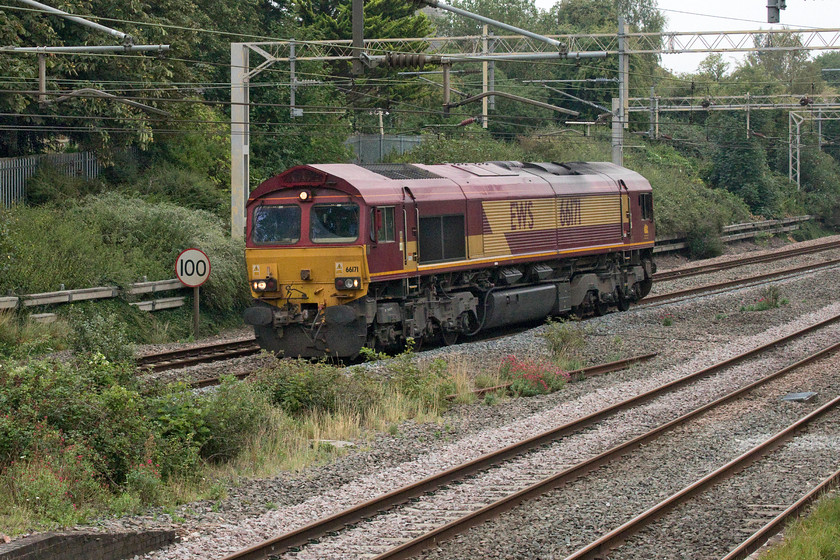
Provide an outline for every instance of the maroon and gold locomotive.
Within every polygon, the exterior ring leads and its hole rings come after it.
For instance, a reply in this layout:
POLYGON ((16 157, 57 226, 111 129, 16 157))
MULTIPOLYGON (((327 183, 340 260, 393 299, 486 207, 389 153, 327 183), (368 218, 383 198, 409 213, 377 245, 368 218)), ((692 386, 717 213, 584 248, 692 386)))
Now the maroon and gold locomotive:
POLYGON ((428 165, 390 164, 363 165, 339 164, 297 166, 262 183, 251 195, 247 205, 246 260, 255 305, 244 314, 262 348, 288 357, 356 356, 363 346, 386 348, 398 346, 410 337, 418 340, 437 338, 451 344, 460 335, 472 336, 485 329, 567 313, 606 313, 611 306, 623 310, 648 294, 652 286, 654 231, 651 185, 639 174, 609 163, 493 163, 428 165))

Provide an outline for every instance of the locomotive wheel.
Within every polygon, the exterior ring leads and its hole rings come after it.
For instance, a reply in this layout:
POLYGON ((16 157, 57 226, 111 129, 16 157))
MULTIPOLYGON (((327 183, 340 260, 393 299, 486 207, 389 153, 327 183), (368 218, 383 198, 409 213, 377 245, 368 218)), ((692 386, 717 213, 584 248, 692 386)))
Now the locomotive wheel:
POLYGON ((617 307, 619 311, 624 312, 630 309, 630 300, 626 297, 621 289, 619 289, 618 294, 617 307))
POLYGON ((594 306, 595 310, 595 314, 598 316, 603 316, 607 314, 609 309, 609 303, 601 301, 600 297, 598 297, 595 302, 594 306))
POLYGON ((441 334, 441 339, 444 345, 449 346, 456 344, 459 334, 457 331, 452 331, 442 328, 440 332, 441 334))
POLYGON ((652 279, 648 278, 638 283, 637 282, 638 290, 638 298, 641 299, 647 296, 650 292, 652 288, 653 283, 652 279))

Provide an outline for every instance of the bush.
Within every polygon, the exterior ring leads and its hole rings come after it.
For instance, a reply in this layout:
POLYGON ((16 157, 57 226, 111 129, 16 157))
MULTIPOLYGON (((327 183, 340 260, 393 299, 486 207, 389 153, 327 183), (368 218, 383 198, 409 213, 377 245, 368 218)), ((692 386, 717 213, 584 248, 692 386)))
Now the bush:
POLYGON ((146 275, 151 279, 165 279, 174 277, 174 262, 181 250, 191 247, 201 248, 208 255, 212 266, 211 276, 201 290, 203 304, 214 310, 228 310, 244 308, 250 300, 245 271, 243 243, 227 236, 223 222, 217 217, 202 211, 185 209, 168 203, 152 204, 134 199, 124 199, 116 195, 106 195, 89 201, 75 210, 84 218, 93 221, 110 253, 119 251, 128 253, 134 278, 146 275))
POLYGON ((417 360, 413 352, 413 341, 410 339, 405 351, 387 364, 387 368, 397 389, 402 393, 428 407, 443 407, 447 396, 458 392, 455 381, 449 373, 446 361, 440 358, 424 363, 417 360))
POLYGON ((568 367, 572 364, 577 365, 580 351, 585 345, 585 335, 583 330, 579 324, 565 321, 555 321, 550 318, 547 321, 545 330, 539 335, 546 340, 550 351, 555 360, 565 365, 567 369, 577 369, 568 367))
POLYGON ((125 488, 130 493, 138 498, 141 503, 146 504, 153 504, 158 503, 164 488, 162 477, 158 469, 158 465, 154 464, 152 459, 146 459, 145 462, 141 462, 131 468, 126 475, 125 488))
POLYGON ((266 369, 253 376, 258 389, 268 395, 270 401, 289 414, 296 415, 314 411, 331 413, 340 410, 355 411, 363 414, 375 402, 380 390, 376 385, 365 373, 357 371, 350 375, 331 365, 322 363, 314 364, 302 361, 286 359, 277 362, 275 366, 266 369))
POLYGON ((253 383, 241 383, 233 377, 225 377, 216 391, 207 396, 202 408, 204 425, 208 428, 210 435, 204 442, 200 450, 201 456, 209 461, 220 462, 233 459, 241 452, 247 440, 246 435, 256 433, 269 414, 270 404, 265 394, 260 392, 253 383))
POLYGON ((569 380, 569 374, 550 362, 542 361, 520 360, 511 355, 503 359, 500 366, 500 376, 511 381, 510 391, 519 396, 532 396, 554 392, 562 388, 569 380))
POLYGON ((185 208, 197 209, 209 212, 221 217, 228 216, 230 208, 229 197, 207 176, 194 171, 186 170, 170 164, 162 164, 155 166, 140 177, 131 185, 131 189, 150 203, 173 203, 185 208))
POLYGON ((74 326, 71 345, 75 353, 85 355, 100 354, 110 362, 134 362, 134 346, 127 335, 124 323, 113 313, 93 313, 87 315, 79 316, 73 321, 74 326))
POLYGON ((712 258, 721 255, 724 251, 724 245, 721 239, 719 229, 710 224, 697 223, 686 232, 686 241, 690 257, 694 259, 712 258))
POLYGON ((45 162, 39 166, 35 173, 26 183, 26 199, 29 204, 40 205, 51 203, 65 204, 70 200, 79 199, 85 196, 103 191, 103 184, 97 180, 90 179, 80 176, 68 175, 56 166, 45 162))
POLYGON ((225 225, 218 217, 203 211, 185 209, 169 204, 152 204, 136 199, 127 199, 115 194, 108 194, 90 198, 67 209, 57 207, 15 208, 16 218, 9 233, 9 241, 15 248, 16 256, 7 274, 0 275, 0 293, 10 289, 20 293, 33 293, 56 290, 63 283, 68 290, 113 284, 123 286, 146 276, 150 281, 174 278, 174 261, 182 249, 197 246, 207 253, 212 263, 212 272, 208 282, 201 289, 202 301, 208 310, 230 313, 245 307, 249 301, 244 262, 243 242, 231 240, 225 229, 225 225))
POLYGON ((16 503, 48 520, 63 524, 72 524, 82 519, 84 511, 89 505, 103 503, 107 494, 94 467, 94 462, 90 457, 90 451, 80 446, 64 444, 59 434, 53 432, 41 436, 38 447, 31 453, 8 465, 0 475, 10 486, 10 493, 16 503))
POLYGON ((393 155, 389 160, 396 162, 432 164, 447 162, 479 162, 505 160, 521 160, 526 159, 525 152, 514 144, 493 139, 488 135, 467 134, 444 137, 429 134, 424 136, 422 143, 410 151, 400 155, 393 155))
POLYGON ((27 317, 21 317, 12 311, 0 311, 0 357, 9 356, 24 358, 36 354, 56 351, 66 348, 66 341, 70 332, 70 327, 66 321, 60 320, 48 323, 44 323, 32 320, 27 317))

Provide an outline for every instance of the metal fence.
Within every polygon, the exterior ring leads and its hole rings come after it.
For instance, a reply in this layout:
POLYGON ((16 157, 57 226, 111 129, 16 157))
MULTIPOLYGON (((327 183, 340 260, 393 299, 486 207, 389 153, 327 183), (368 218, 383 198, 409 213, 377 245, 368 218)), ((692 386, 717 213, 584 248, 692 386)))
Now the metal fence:
POLYGON ((344 144, 353 149, 356 157, 354 162, 360 164, 381 163, 388 154, 395 152, 401 154, 408 151, 422 143, 422 136, 416 135, 412 136, 396 135, 358 134, 350 137, 344 144))
POLYGON ((13 158, 0 158, 0 204, 9 207, 14 203, 25 199, 26 193, 26 182, 36 171, 40 165, 45 164, 52 165, 68 175, 90 178, 98 177, 100 170, 100 165, 94 154, 87 152, 55 154, 47 154, 13 158))

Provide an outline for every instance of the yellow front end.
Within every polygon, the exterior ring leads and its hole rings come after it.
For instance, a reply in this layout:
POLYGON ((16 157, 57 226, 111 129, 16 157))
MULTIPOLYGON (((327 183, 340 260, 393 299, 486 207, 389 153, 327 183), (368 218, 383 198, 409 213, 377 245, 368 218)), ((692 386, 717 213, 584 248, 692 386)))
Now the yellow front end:
POLYGON ((288 303, 295 305, 308 304, 303 309, 310 308, 314 304, 321 309, 332 306, 346 304, 367 295, 369 276, 364 246, 348 246, 342 247, 246 248, 246 264, 254 298, 278 306, 288 303), (276 291, 254 292, 254 281, 274 278, 277 287, 276 291), (336 282, 341 278, 346 283, 339 289, 336 282), (347 284, 348 280, 358 280, 357 284, 347 284))
POLYGON ((252 248, 246 249, 246 260, 252 294, 256 301, 254 306, 245 311, 245 322, 254 326, 256 338, 261 347, 281 356, 292 357, 322 357, 326 355, 349 358, 357 355, 367 338, 367 322, 365 301, 370 279, 364 245, 363 246, 299 247, 252 248))

